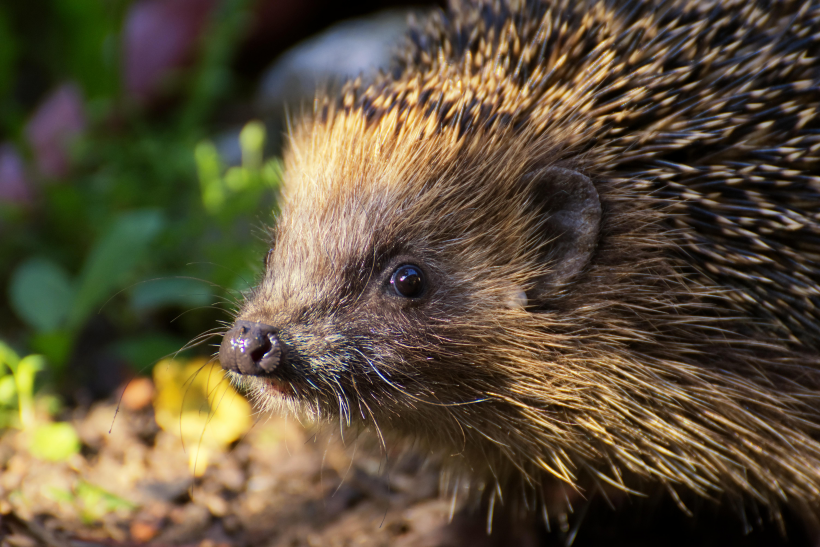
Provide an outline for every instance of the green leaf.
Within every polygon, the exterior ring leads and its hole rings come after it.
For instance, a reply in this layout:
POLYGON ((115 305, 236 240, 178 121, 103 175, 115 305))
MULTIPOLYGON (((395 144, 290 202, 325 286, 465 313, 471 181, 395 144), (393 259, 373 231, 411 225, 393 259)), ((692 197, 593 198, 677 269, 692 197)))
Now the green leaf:
POLYGON ((147 281, 135 287, 131 292, 131 307, 138 311, 143 311, 171 305, 177 305, 188 308, 207 305, 213 302, 213 293, 210 286, 205 282, 196 279, 176 278, 165 278, 147 281))
POLYGON ((10 407, 15 408, 17 401, 17 392, 14 377, 10 374, 0 377, 0 406, 10 407))
POLYGON ((225 186, 235 193, 239 193, 248 188, 252 184, 253 172, 247 168, 236 166, 237 167, 232 167, 227 170, 224 178, 225 186))
POLYGON ((62 461, 79 452, 81 446, 79 437, 73 426, 66 422, 57 422, 37 427, 34 432, 29 449, 33 456, 43 460, 52 461, 62 461))
POLYGON ((159 212, 154 210, 141 210, 122 214, 97 242, 87 258, 79 279, 77 295, 69 317, 69 325, 71 329, 77 329, 85 322, 91 313, 127 281, 129 275, 133 270, 145 257, 152 241, 162 228, 163 220, 159 212))
POLYGON ((34 381, 36 373, 45 368, 45 359, 40 355, 28 355, 20 360, 14 375, 17 390, 20 421, 23 428, 28 428, 33 426, 35 422, 34 395, 34 381))
MULTIPOLYGON (((21 427, 31 427, 34 423, 34 379, 37 372, 44 369, 45 365, 44 358, 40 355, 29 355, 21 359, 17 355, 9 346, 0 341, 0 365, 4 365, 0 371, 0 375, 4 380, 9 377, 3 373, 6 365, 11 371, 14 383, 14 392, 17 398, 21 427)), ((4 390, 11 389, 5 386, 4 390)))
POLYGON ((221 177, 221 173, 222 167, 220 158, 215 146, 209 141, 203 141, 196 146, 194 153, 200 185, 203 204, 206 210, 211 214, 215 214, 220 211, 225 200, 225 192, 221 177))
POLYGON ((239 135, 239 140, 242 153, 242 166, 250 170, 255 171, 260 169, 262 165, 262 159, 266 137, 266 128, 262 122, 254 120, 249 122, 244 126, 239 135))
POLYGON ((10 302, 16 314, 30 326, 39 331, 55 330, 62 325, 69 313, 74 296, 74 291, 68 273, 56 263, 44 257, 35 257, 24 262, 16 268, 12 276, 9 288, 10 302))

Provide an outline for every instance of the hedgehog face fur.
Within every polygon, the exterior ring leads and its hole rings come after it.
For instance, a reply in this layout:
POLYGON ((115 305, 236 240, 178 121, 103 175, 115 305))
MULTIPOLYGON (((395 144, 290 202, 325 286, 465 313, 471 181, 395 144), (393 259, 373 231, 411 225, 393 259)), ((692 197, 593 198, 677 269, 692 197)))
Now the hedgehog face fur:
POLYGON ((264 278, 248 298, 223 342, 220 361, 266 407, 285 406, 321 419, 372 426, 379 432, 412 437, 466 461, 471 472, 485 480, 538 486, 549 477, 583 488, 587 478, 629 491, 648 481, 675 491, 742 496, 772 508, 788 504, 815 511, 820 498, 820 381, 818 308, 820 271, 820 2, 568 1, 514 3, 510 0, 455 6, 413 30, 394 71, 366 87, 352 81, 337 98, 321 96, 290 138, 282 203, 264 278))

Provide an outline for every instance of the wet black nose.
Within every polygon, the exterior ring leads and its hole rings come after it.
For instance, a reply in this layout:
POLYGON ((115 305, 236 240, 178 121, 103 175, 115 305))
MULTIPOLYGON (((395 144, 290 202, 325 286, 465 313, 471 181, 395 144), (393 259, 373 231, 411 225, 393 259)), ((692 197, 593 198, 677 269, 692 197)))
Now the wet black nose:
POLYGON ((273 372, 280 364, 283 358, 283 346, 277 335, 278 330, 272 326, 262 323, 238 320, 232 328, 225 334, 219 350, 219 359, 223 368, 227 370, 243 374, 256 376, 265 375, 273 372))

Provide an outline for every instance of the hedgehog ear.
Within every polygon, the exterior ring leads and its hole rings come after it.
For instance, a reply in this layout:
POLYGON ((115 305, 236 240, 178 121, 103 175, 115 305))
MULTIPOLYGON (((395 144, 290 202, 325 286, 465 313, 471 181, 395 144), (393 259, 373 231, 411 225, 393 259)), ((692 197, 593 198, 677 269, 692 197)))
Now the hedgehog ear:
POLYGON ((551 272, 538 280, 533 288, 534 296, 537 297, 567 282, 587 265, 596 247, 599 235, 602 212, 600 198, 592 181, 586 176, 576 171, 558 167, 550 167, 531 174, 531 183, 532 201, 539 212, 541 225, 544 232, 543 259, 549 266, 551 272))

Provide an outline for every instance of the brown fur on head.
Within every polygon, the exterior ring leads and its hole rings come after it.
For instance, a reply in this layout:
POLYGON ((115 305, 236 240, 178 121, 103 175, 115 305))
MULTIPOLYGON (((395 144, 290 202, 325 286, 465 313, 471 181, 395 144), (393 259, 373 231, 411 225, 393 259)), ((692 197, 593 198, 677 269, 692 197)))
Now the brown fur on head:
POLYGON ((817 212, 818 162, 811 135, 818 129, 816 96, 804 90, 820 85, 816 56, 790 71, 769 72, 760 65, 792 66, 781 43, 817 23, 817 5, 783 3, 765 19, 745 3, 647 2, 587 2, 530 3, 515 9, 501 3, 472 5, 435 19, 414 33, 397 70, 364 90, 351 83, 339 99, 317 98, 315 112, 295 130, 288 150, 282 207, 264 277, 238 314, 238 319, 275 326, 284 357, 272 374, 242 378, 263 406, 285 405, 318 418, 370 424, 378 431, 414 437, 457 457, 485 480, 539 484, 548 476, 581 487, 586 477, 628 490, 641 487, 624 478, 633 476, 706 495, 722 492, 749 497, 771 507, 786 504, 815 506, 820 500, 819 375, 815 326, 795 327, 812 319, 818 299, 808 282, 796 286, 778 269, 795 256, 802 261, 796 279, 818 283, 817 257, 797 244, 765 245, 779 221, 799 224, 788 229, 809 247, 820 232, 811 215, 817 212), (748 123, 731 101, 742 92, 747 104, 766 96, 808 106, 772 114, 780 126, 760 116, 748 123), (421 297, 404 299, 391 288, 391 274, 404 263, 421 269, 426 283, 421 297), (794 188, 791 195, 766 194, 752 185, 759 172, 794 188), (751 203, 747 223, 724 212, 751 203), (765 45, 761 60, 748 52, 765 45), (756 149, 778 157, 759 160, 756 149), (714 226, 704 222, 703 212, 712 213, 714 226))

